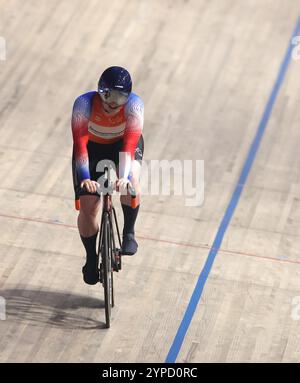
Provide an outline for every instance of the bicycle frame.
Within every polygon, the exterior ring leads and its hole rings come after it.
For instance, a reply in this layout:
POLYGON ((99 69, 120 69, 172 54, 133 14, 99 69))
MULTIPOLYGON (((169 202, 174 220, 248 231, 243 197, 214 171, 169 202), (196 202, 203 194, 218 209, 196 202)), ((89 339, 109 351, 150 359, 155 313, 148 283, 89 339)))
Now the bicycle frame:
POLYGON ((99 241, 98 246, 98 258, 100 282, 103 286, 104 290, 106 326, 108 328, 110 327, 111 319, 111 310, 114 306, 114 291, 113 272, 121 270, 121 239, 117 219, 116 212, 113 206, 111 194, 107 192, 103 194, 103 202, 101 220, 99 241), (114 227, 116 228, 120 248, 118 248, 116 246, 114 227))
POLYGON ((120 254, 121 253, 117 254, 117 249, 115 241, 114 228, 115 227, 117 232, 117 236, 119 245, 119 249, 121 249, 121 238, 115 209, 112 202, 112 195, 106 193, 103 197, 103 203, 101 221, 100 231, 99 246, 102 242, 103 227, 103 214, 108 213, 110 229, 111 236, 112 242, 112 249, 111 247, 112 252, 111 257, 113 265, 113 269, 118 272, 121 268, 121 258, 120 254), (118 259, 114 259, 116 254, 120 258, 118 259))

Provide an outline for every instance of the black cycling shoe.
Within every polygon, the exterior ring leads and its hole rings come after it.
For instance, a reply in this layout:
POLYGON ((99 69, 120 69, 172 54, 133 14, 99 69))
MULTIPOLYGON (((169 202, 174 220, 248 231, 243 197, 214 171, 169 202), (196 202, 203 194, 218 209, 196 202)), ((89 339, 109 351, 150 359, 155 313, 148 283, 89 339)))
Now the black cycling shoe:
POLYGON ((129 233, 124 235, 123 234, 122 251, 122 255, 133 255, 136 253, 138 246, 138 245, 134 237, 134 235, 133 233, 129 233))
POLYGON ((83 266, 82 271, 83 275, 83 279, 85 283, 91 285, 95 285, 100 279, 99 275, 99 271, 95 265, 95 263, 91 264, 91 263, 87 261, 85 265, 83 266))

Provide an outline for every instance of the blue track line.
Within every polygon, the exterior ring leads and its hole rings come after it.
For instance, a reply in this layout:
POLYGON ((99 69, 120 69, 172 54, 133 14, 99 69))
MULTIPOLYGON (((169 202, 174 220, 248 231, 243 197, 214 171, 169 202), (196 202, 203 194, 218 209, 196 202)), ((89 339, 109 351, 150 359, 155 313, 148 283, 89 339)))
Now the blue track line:
MULTIPOLYGON (((266 106, 255 136, 250 148, 239 178, 228 206, 222 220, 204 266, 201 272, 185 313, 179 328, 174 339, 166 359, 165 363, 174 363, 179 353, 190 324, 202 294, 206 282, 214 261, 222 242, 224 236, 236 207, 250 171, 268 122, 275 102, 289 65, 292 53, 294 47, 290 41, 283 61, 280 67, 279 72, 266 106)), ((300 35, 300 18, 299 18, 291 38, 300 35)))

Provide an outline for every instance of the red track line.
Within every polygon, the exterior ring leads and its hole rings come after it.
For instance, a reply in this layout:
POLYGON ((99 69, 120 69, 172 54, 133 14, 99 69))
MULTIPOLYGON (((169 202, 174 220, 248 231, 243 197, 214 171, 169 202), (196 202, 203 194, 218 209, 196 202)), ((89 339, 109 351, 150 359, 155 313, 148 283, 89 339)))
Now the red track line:
POLYGON ((179 242, 170 240, 160 239, 155 238, 147 236, 141 235, 137 235, 137 237, 141 239, 155 241, 163 243, 172 244, 179 246, 186 247, 197 248, 210 249, 210 247, 209 245, 201 244, 197 244, 199 245, 183 242, 179 242))
MULTIPOLYGON (((206 249, 210 250, 212 248, 208 245, 204 244, 193 244, 184 242, 180 242, 169 240, 153 238, 148 236, 142 235, 137 235, 137 238, 163 243, 170 244, 178 246, 194 248, 199 249, 199 248, 206 249)), ((53 225, 65 227, 75 229, 77 229, 77 226, 71 225, 66 224, 54 221, 38 219, 39 218, 33 218, 21 216, 17 216, 5 214, 0 213, 0 217, 10 218, 14 219, 27 221, 53 225)), ((282 262, 294 264, 300 264, 300 261, 291 260, 285 259, 278 259, 278 258, 262 256, 250 253, 237 251, 233 250, 219 249, 220 252, 224 253, 240 255, 256 258, 274 261, 278 262, 282 262)))
MULTIPOLYGON (((283 262, 295 264, 300 264, 300 261, 291 260, 285 259, 278 259, 278 258, 262 256, 250 253, 224 249, 219 249, 219 252, 232 254, 248 256, 248 257, 252 257, 280 262, 283 262)), ((153 238, 147 236, 143 236, 139 235, 137 237, 142 239, 165 243, 172 244, 179 246, 197 248, 201 248, 210 250, 212 248, 208 245, 201 244, 197 245, 188 243, 166 240, 153 238)))
POLYGON ((245 252, 241 252, 232 250, 225 250, 220 249, 219 251, 225 253, 230 253, 238 255, 244 255, 250 257, 275 261, 280 262, 282 262, 294 264, 300 264, 300 261, 285 259, 280 259, 272 257, 263 256, 245 252))
POLYGON ((0 217, 2 217, 16 219, 21 220, 34 222, 48 224, 61 226, 71 228, 77 229, 77 226, 69 225, 53 221, 46 220, 42 220, 37 218, 33 218, 18 216, 4 214, 0 214, 0 217))

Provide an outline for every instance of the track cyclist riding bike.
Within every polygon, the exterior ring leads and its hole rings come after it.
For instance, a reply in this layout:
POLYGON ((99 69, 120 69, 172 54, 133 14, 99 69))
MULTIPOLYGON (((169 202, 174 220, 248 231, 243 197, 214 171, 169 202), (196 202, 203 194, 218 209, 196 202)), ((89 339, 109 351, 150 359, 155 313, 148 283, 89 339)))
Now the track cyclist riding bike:
POLYGON ((98 181, 100 174, 97 170, 97 164, 103 160, 111 160, 118 169, 118 177, 117 186, 121 192, 121 202, 124 218, 122 249, 122 255, 132 255, 136 253, 138 245, 135 239, 134 228, 139 209, 140 195, 140 187, 139 180, 144 147, 144 143, 142 134, 144 109, 143 102, 140 97, 132 92, 132 81, 129 72, 124 68, 117 66, 113 66, 106 69, 102 74, 98 83, 98 92, 94 91, 83 94, 76 99, 73 108, 72 118, 73 152, 72 168, 76 205, 76 209, 79 210, 78 223, 79 234, 86 251, 86 262, 82 269, 84 282, 93 285, 99 281, 99 276, 96 243, 99 227, 97 218, 100 208, 100 196, 97 192, 98 181), (133 186, 137 195, 135 208, 131 207, 131 197, 127 190, 129 179, 133 186))

